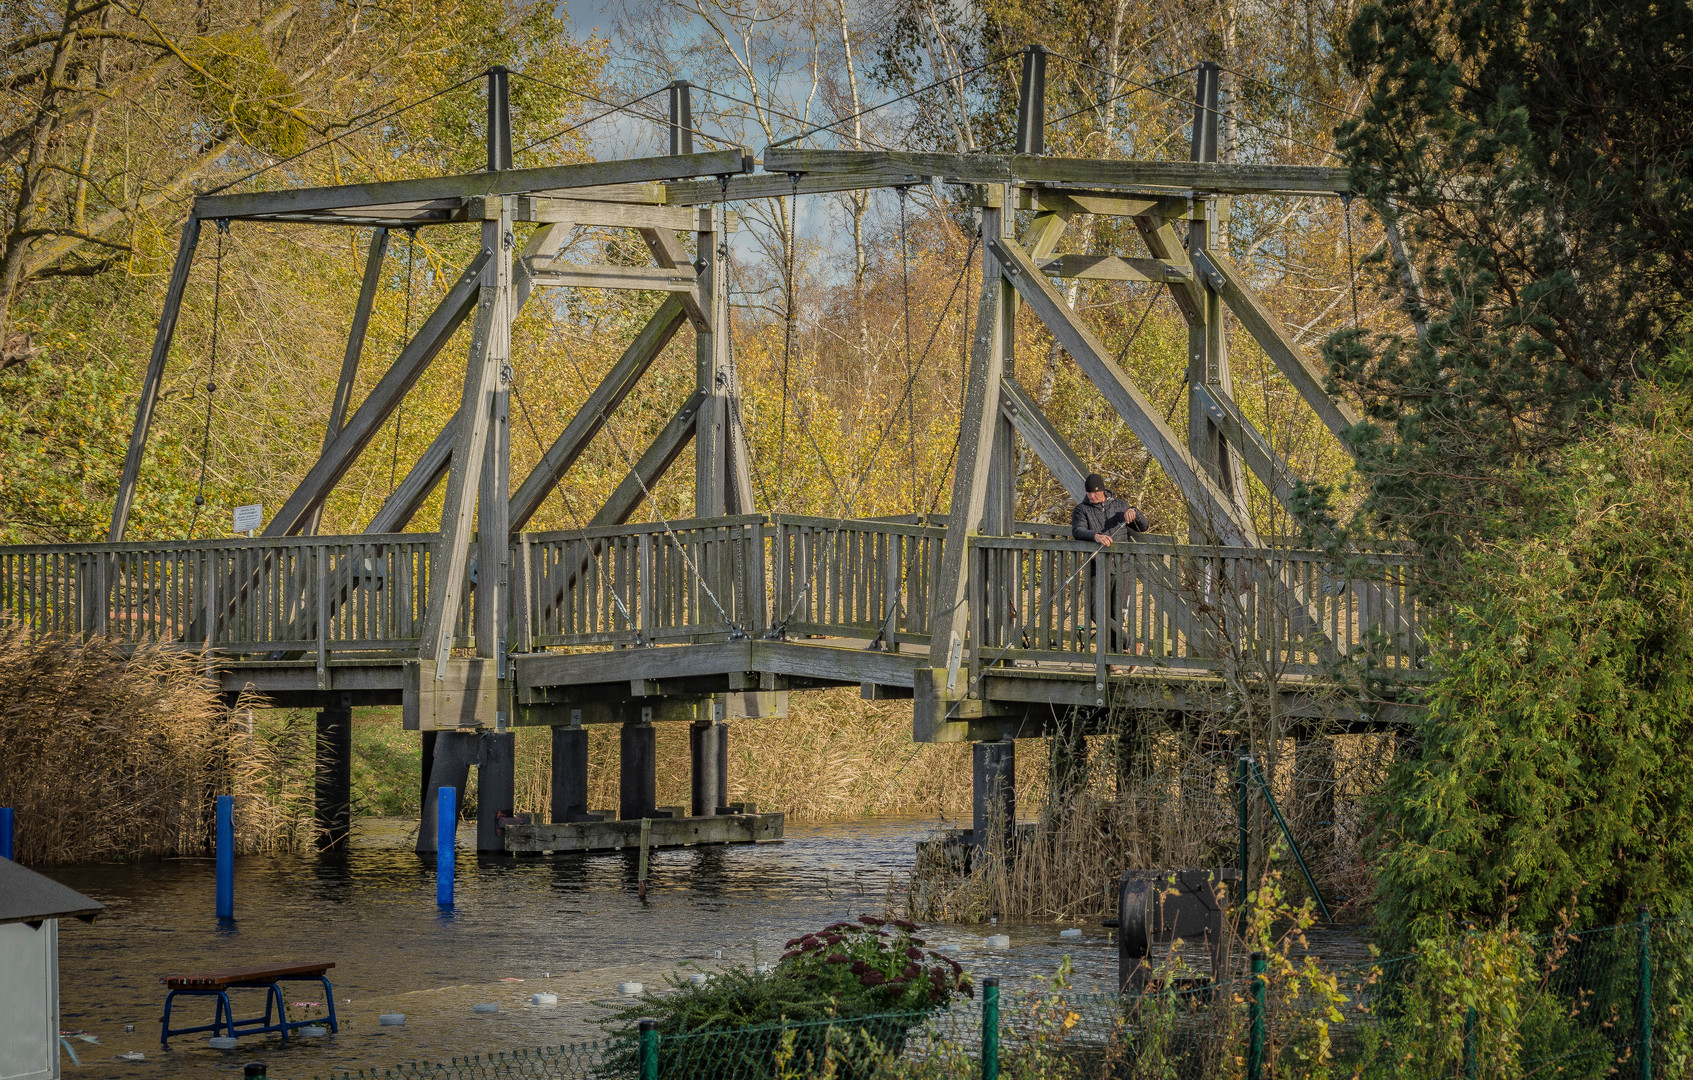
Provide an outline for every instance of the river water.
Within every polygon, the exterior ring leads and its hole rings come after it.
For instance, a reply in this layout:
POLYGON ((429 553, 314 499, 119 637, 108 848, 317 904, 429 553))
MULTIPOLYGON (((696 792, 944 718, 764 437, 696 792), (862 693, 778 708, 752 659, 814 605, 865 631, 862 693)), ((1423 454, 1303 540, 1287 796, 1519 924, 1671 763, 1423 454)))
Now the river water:
MULTIPOLYGON (((236 921, 224 927, 215 920, 212 864, 208 859, 54 869, 50 876, 108 905, 93 924, 61 923, 60 988, 63 1029, 91 1034, 99 1044, 72 1039, 83 1066, 65 1071, 76 1078, 231 1077, 249 1060, 265 1060, 272 1078, 303 1080, 332 1072, 598 1038, 606 1006, 621 1004, 619 982, 661 986, 666 976, 774 960, 788 938, 861 913, 882 913, 911 864, 915 841, 936 834, 941 824, 924 819, 872 818, 790 825, 782 843, 691 848, 653 853, 647 902, 637 901, 634 853, 521 859, 460 857, 455 907, 445 914, 436 906, 433 864, 410 851, 409 822, 361 821, 352 850, 340 855, 252 856, 236 861, 236 921), (204 1033, 158 1045, 164 976, 280 962, 331 960, 340 1034, 318 1038, 247 1037, 235 1051, 212 1050, 204 1033), (530 1006, 536 991, 557 994, 557 1006, 530 1006), (379 1026, 381 1013, 405 1013, 402 1027, 379 1026), (497 1004, 497 1013, 474 1013, 477 1004, 497 1004)), ((1106 989, 1115 972, 1115 950, 1100 927, 1082 925, 1082 939, 1060 939, 1058 925, 934 926, 924 933, 930 945, 958 945, 955 957, 976 975, 999 975, 1008 989, 1036 985, 1070 955, 1076 987, 1106 989), (1010 950, 988 949, 987 937, 1008 933, 1010 950)), ((178 999, 174 1025, 210 1021, 210 1000, 178 999)), ((322 1002, 320 985, 284 984, 286 1000, 322 1002)), ((235 993, 238 1016, 263 1007, 259 991, 235 993)), ((1339 953, 1357 954, 1358 942, 1339 936, 1339 953)))

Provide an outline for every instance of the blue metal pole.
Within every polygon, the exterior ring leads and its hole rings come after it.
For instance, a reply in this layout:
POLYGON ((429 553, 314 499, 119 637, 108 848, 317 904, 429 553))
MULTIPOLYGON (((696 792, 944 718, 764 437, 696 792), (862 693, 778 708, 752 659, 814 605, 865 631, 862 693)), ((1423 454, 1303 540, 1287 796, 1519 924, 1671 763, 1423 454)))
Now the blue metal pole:
POLYGON ((14 860, 14 845, 15 813, 12 807, 0 807, 0 858, 14 860))
POLYGON ((437 903, 443 907, 450 907, 454 904, 456 828, 457 824, 456 789, 452 787, 440 787, 438 792, 437 851, 437 903))
POLYGON ((234 919, 234 859, 233 796, 218 796, 216 800, 216 897, 217 917, 221 920, 234 919))

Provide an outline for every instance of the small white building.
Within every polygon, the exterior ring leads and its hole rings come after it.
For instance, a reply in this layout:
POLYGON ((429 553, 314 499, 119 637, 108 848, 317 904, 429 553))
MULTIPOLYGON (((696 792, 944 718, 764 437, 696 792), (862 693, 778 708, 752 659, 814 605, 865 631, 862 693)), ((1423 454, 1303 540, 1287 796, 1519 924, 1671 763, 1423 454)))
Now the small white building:
POLYGON ((89 921, 104 908, 100 903, 5 858, 0 858, 0 1080, 58 1080, 60 1074, 57 932, 59 918, 74 917, 89 921))

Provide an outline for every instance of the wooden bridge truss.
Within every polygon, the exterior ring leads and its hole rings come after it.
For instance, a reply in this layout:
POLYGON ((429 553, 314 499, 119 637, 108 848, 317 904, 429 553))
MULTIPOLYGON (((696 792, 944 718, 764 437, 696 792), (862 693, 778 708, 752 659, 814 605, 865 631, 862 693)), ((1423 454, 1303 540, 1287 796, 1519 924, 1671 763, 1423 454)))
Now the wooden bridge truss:
MULTIPOLYGON (((1393 722, 1397 707, 1335 692, 1335 660, 1371 646, 1380 670, 1407 680, 1418 676, 1420 621, 1403 555, 1350 559, 1369 570, 1349 577, 1320 553, 1266 546, 1245 509, 1246 470, 1286 505, 1296 476, 1235 403, 1223 319, 1231 311, 1336 438, 1358 417, 1324 390, 1320 371, 1220 247, 1232 196, 1345 196, 1348 176, 1338 168, 1218 163, 1215 65, 1200 68, 1190 162, 1094 160, 1045 156, 1038 94, 1025 93, 1015 155, 781 149, 692 152, 686 83, 673 86, 670 155, 542 168, 512 168, 502 69, 489 72, 489 169, 472 175, 198 197, 186 222, 151 356, 106 544, 0 549, 0 604, 44 629, 205 648, 225 689, 257 688, 282 705, 405 704, 408 726, 445 730, 686 717, 700 724, 769 710, 781 691, 858 684, 867 697, 912 697, 917 740, 1001 740, 1044 733, 1058 714, 1132 708, 1173 713, 1215 708, 1220 676, 1271 673, 1275 706, 1292 723, 1320 717, 1366 728, 1393 722), (949 516, 942 522, 797 518, 756 511, 727 347, 725 261, 737 201, 931 182, 967 185, 981 216, 983 282, 949 516), (372 229, 367 265, 320 456, 257 539, 154 543, 123 539, 185 285, 204 222, 354 226, 372 229), (1013 321, 1023 304, 1051 331, 1185 497, 1189 534, 1101 549, 1014 519, 1013 452, 1019 436, 1075 497, 1088 469, 1016 378, 1013 321), (669 294, 527 477, 510 477, 510 323, 535 290, 550 287, 620 288, 669 294), (524 531, 537 509, 684 325, 696 338, 695 388, 584 529, 540 535, 524 531), (1187 431, 1173 429, 1062 297, 1054 278, 1165 282, 1189 326, 1187 431), (468 320, 472 337, 460 408, 359 536, 315 536, 324 502, 453 335, 468 320), (350 401, 391 229, 480 223, 482 246, 362 403, 350 401), (576 225, 635 229, 653 256, 646 268, 568 263, 559 250, 576 225), (627 524, 691 440, 695 448, 695 518, 686 522, 627 524), (1146 253, 1055 254, 1068 222, 1083 213, 1131 219, 1146 253), (432 533, 402 531, 443 482, 444 517, 432 533), (1089 613, 1116 608, 1103 631, 1089 613), (538 225, 518 249, 516 225, 538 225)), ((1039 90, 1043 56, 1025 53, 1024 85, 1039 90)))

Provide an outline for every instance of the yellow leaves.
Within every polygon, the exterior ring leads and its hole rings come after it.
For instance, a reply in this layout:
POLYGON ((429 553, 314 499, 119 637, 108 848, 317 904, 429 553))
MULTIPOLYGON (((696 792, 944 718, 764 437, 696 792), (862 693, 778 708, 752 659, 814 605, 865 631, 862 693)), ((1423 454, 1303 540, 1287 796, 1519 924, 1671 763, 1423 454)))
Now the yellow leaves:
POLYGON ((195 38, 184 46, 183 53, 191 63, 189 83, 211 112, 246 140, 283 157, 296 154, 305 148, 308 130, 296 109, 303 97, 285 73, 278 68, 263 37, 252 27, 195 38))

